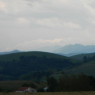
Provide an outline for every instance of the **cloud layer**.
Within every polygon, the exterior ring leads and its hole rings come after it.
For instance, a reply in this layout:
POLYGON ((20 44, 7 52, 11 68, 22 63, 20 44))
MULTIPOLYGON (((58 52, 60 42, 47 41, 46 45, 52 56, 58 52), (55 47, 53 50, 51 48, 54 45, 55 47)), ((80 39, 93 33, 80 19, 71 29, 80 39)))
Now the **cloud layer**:
POLYGON ((39 48, 42 46, 50 46, 59 45, 63 46, 69 44, 77 44, 75 43, 86 45, 91 45, 91 44, 95 45, 95 20, 95 1, 93 0, 14 0, 0 0, 0 42, 1 48, 0 46, 0 51, 6 51, 15 49, 24 50, 32 50, 39 47, 39 48))

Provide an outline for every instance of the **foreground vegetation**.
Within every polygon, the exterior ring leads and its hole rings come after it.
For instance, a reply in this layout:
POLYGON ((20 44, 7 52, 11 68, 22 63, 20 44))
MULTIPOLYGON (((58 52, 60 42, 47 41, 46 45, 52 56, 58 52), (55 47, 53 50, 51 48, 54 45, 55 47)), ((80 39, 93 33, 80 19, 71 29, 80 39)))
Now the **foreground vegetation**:
POLYGON ((81 73, 80 75, 76 76, 75 75, 67 76, 66 74, 62 74, 64 75, 60 76, 58 80, 57 80, 53 77, 48 78, 47 81, 48 87, 49 87, 47 91, 52 92, 64 92, 68 91, 66 92, 70 91, 68 92, 73 91, 95 91, 95 78, 91 76, 87 76, 81 73))
POLYGON ((16 92, 10 93, 0 93, 0 95, 95 95, 95 92, 93 91, 89 92, 91 91, 84 91, 82 92, 48 92, 44 93, 46 92, 36 93, 14 93, 16 92))

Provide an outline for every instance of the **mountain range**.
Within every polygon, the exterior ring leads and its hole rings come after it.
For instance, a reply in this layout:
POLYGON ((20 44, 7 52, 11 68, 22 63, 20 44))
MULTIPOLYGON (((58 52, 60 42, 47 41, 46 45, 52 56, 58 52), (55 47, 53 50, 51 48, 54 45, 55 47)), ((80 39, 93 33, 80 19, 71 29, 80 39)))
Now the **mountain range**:
MULTIPOLYGON (((49 52, 58 54, 62 55, 67 56, 67 57, 81 54, 90 53, 94 53, 95 51, 95 45, 87 45, 85 46, 81 44, 77 44, 71 45, 72 44, 68 45, 67 45, 63 47, 58 45, 54 46, 48 46, 40 48, 38 48, 34 50, 31 51, 38 51, 49 52)), ((4 52, 0 52, 0 55, 8 54, 21 52, 23 51, 16 50, 12 50, 14 51, 4 52)), ((24 52, 25 52, 25 51, 24 50, 24 52)))
POLYGON ((89 45, 85 46, 80 44, 77 44, 73 45, 67 45, 58 49, 53 51, 53 53, 63 54, 64 55, 69 56, 76 55, 84 53, 94 53, 95 51, 95 45, 89 45))
POLYGON ((17 53, 21 51, 17 50, 14 50, 12 51, 4 52, 0 52, 0 55, 10 54, 13 53, 17 53))

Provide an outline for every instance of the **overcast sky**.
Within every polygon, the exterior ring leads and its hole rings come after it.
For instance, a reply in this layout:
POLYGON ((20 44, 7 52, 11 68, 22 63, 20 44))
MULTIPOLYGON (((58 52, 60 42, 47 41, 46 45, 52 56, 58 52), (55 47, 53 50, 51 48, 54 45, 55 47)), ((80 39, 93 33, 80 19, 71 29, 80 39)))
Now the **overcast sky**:
POLYGON ((0 52, 3 51, 10 51, 15 49, 22 50, 30 50, 30 51, 36 48, 38 48, 46 46, 52 46, 59 45, 64 46, 70 44, 76 44, 91 45, 95 45, 95 0, 0 0, 0 52))

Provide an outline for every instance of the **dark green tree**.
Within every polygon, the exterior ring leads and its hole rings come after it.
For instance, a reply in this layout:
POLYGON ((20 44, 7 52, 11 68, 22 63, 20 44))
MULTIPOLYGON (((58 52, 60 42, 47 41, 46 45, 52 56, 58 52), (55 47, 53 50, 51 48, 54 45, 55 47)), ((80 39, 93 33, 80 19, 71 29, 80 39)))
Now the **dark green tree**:
POLYGON ((49 87, 49 91, 52 92, 54 92, 56 90, 57 84, 58 84, 56 79, 54 77, 50 77, 47 79, 47 83, 49 87))
POLYGON ((88 60, 87 56, 84 56, 83 59, 83 63, 89 62, 88 61, 88 60))
POLYGON ((24 83, 24 85, 23 83, 21 87, 26 87, 30 86, 26 83, 24 83))

